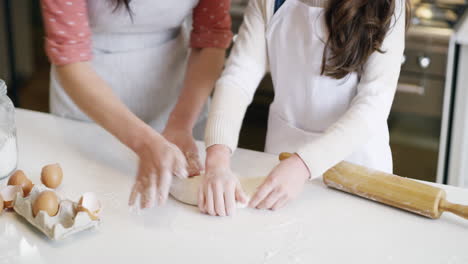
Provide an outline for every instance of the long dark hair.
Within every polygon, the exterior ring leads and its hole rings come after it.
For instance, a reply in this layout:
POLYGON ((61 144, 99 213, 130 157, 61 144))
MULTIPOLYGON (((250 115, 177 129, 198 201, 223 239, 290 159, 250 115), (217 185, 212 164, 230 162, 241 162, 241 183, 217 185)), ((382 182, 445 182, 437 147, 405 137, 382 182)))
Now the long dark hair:
MULTIPOLYGON (((328 29, 329 35, 323 55, 322 68, 322 75, 328 76, 336 79, 340 79, 353 72, 360 72, 371 54, 376 51, 383 53, 381 49, 382 44, 387 33, 392 26, 392 16, 398 17, 402 14, 394 14, 395 4, 398 0, 329 0, 328 6, 325 12, 325 22, 328 29)), ((406 1, 405 5, 406 15, 407 26, 411 12, 411 8, 408 0, 401 0, 406 1)))

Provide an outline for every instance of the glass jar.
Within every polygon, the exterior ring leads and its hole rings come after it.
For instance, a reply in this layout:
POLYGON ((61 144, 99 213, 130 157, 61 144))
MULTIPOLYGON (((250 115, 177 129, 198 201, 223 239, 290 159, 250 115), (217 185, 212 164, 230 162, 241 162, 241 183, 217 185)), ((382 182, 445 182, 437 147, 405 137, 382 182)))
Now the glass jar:
POLYGON ((16 129, 15 122, 15 109, 13 103, 7 95, 7 88, 5 82, 2 80, 0 80, 0 179, 6 178, 16 169, 18 156, 17 151, 16 129))

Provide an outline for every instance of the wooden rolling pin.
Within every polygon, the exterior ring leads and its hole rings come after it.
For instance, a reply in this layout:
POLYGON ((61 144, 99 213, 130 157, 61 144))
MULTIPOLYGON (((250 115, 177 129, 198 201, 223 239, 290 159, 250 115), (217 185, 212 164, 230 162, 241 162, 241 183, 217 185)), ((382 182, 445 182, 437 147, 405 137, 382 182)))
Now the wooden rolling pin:
MULTIPOLYGON (((442 189, 425 184, 399 176, 378 171, 344 161, 329 169, 323 176, 323 181, 327 186, 372 200, 405 210, 431 218, 436 219, 440 217, 443 212, 448 211, 464 218, 468 220, 468 206, 460 205, 451 203, 446 200, 446 192, 442 189)), ((287 153, 281 153, 279 157, 280 161, 286 159, 293 154, 287 153)))

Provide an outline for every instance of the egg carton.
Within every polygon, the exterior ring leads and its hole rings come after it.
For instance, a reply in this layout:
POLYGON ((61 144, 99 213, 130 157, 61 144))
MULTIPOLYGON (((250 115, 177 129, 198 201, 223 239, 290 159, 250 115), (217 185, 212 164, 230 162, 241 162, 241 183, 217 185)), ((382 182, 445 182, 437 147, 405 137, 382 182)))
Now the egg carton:
POLYGON ((78 203, 59 197, 60 203, 58 214, 54 216, 49 216, 45 211, 39 211, 35 218, 33 215, 32 205, 36 198, 42 191, 49 190, 48 187, 35 185, 28 196, 24 197, 18 192, 13 209, 30 223, 42 232, 48 237, 53 240, 62 240, 76 233, 87 230, 96 229, 100 226, 100 220, 92 220, 86 212, 77 211, 78 203))

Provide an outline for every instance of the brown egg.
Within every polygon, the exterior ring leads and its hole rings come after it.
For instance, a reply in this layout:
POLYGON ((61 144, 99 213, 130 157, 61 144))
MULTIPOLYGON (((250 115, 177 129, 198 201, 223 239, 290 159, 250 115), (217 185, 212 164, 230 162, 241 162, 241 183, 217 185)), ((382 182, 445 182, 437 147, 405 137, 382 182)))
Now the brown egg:
POLYGON ((4 202, 2 197, 0 194, 0 215, 3 211, 4 205, 4 202))
POLYGON ((22 170, 17 170, 9 179, 7 185, 21 186, 24 196, 28 196, 33 186, 32 182, 27 177, 22 170))
POLYGON ((46 186, 54 189, 58 187, 61 184, 63 176, 63 172, 59 164, 51 164, 44 167, 43 167, 41 175, 41 182, 46 186))
POLYGON ((58 213, 59 207, 59 200, 55 193, 52 191, 42 191, 44 192, 40 193, 34 202, 33 207, 33 216, 35 217, 38 213, 40 211, 44 211, 50 216, 54 216, 58 213))

